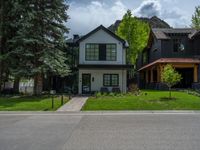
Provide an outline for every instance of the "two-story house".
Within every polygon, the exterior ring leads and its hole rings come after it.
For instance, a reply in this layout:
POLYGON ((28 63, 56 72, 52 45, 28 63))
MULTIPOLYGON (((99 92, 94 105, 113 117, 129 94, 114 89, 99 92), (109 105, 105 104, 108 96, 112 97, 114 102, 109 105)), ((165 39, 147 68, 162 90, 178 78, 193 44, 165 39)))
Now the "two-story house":
POLYGON ((172 28, 168 29, 164 29, 154 28, 151 33, 148 46, 146 48, 142 53, 138 59, 138 63, 137 66, 139 74, 138 76, 139 80, 138 79, 140 88, 161 89, 165 89, 166 87, 163 83, 162 85, 161 72, 163 71, 163 67, 167 64, 171 64, 182 76, 181 82, 174 87, 179 88, 196 88, 200 89, 200 35, 200 31, 193 29, 174 29, 172 28))
POLYGON ((125 93, 127 89, 127 76, 126 53, 126 49, 128 45, 125 40, 122 39, 106 28, 101 25, 81 38, 77 41, 79 45, 79 63, 78 67, 79 71, 78 79, 79 91, 78 89, 79 94, 88 94, 97 91, 101 91, 101 89, 106 89, 111 92, 114 88, 118 88, 120 91, 125 93))

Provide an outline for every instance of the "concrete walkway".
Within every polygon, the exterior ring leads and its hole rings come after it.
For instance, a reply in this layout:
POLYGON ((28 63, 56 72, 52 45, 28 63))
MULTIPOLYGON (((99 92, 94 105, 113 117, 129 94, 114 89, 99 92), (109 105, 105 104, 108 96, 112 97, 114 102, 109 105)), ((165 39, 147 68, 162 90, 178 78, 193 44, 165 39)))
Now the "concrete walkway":
POLYGON ((88 98, 89 97, 73 97, 71 100, 57 110, 57 112, 75 112, 80 111, 83 106, 88 98))

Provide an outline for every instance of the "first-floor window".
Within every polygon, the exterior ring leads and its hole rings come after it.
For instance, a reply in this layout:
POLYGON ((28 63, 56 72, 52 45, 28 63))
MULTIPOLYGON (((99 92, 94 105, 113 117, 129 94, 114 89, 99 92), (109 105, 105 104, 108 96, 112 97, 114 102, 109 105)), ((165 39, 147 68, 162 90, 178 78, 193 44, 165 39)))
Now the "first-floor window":
POLYGON ((119 84, 119 75, 117 74, 104 74, 103 77, 103 85, 106 86, 118 86, 119 84))

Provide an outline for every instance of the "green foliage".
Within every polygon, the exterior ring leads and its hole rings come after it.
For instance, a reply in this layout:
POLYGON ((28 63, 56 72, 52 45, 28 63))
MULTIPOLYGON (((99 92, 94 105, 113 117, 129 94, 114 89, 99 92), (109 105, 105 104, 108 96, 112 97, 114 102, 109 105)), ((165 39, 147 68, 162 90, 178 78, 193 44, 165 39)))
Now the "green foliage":
POLYGON ((161 75, 162 77, 163 82, 166 83, 167 86, 170 87, 174 86, 175 85, 179 82, 180 82, 182 78, 180 74, 171 66, 173 65, 169 65, 169 64, 165 66, 163 71, 161 75))
POLYGON ((91 110, 89 111, 96 110, 200 110, 200 98, 196 96, 187 94, 186 92, 182 92, 172 91, 173 95, 177 95, 175 100, 164 100, 163 97, 166 97, 167 91, 142 91, 142 92, 147 94, 142 94, 138 96, 132 95, 134 94, 127 94, 122 97, 121 97, 116 96, 112 97, 109 96, 101 97, 97 100, 96 98, 92 97, 89 98, 86 103, 83 107, 82 110, 91 110))
POLYGON ((9 42, 12 50, 10 54, 10 59, 15 57, 18 59, 18 63, 14 62, 11 69, 14 75, 25 76, 34 76, 39 73, 52 73, 63 76, 67 75, 69 69, 67 63, 66 65, 67 58, 64 51, 65 47, 65 35, 68 31, 65 25, 68 18, 66 12, 68 7, 63 0, 56 0, 52 1, 44 0, 30 0, 28 1, 19 1, 15 2, 15 7, 13 12, 17 12, 20 7, 21 12, 20 17, 15 21, 17 30, 16 34, 9 42))
POLYGON ((102 96, 101 92, 95 92, 95 97, 98 98, 102 96))
POLYGON ((173 65, 169 65, 169 64, 165 66, 163 72, 161 74, 162 81, 169 87, 170 94, 169 96, 171 99, 171 87, 175 85, 182 80, 182 78, 180 74, 171 66, 173 65))
POLYGON ((148 41, 149 37, 150 29, 149 25, 146 23, 141 21, 132 15, 130 10, 129 9, 125 15, 124 15, 122 20, 117 30, 116 34, 120 36, 120 37, 128 41, 129 47, 127 53, 127 59, 128 63, 133 64, 135 64, 138 54, 139 53, 147 46, 148 41))
POLYGON ((191 27, 198 29, 200 29, 200 6, 198 6, 195 8, 195 12, 193 16, 192 17, 192 23, 191 27))

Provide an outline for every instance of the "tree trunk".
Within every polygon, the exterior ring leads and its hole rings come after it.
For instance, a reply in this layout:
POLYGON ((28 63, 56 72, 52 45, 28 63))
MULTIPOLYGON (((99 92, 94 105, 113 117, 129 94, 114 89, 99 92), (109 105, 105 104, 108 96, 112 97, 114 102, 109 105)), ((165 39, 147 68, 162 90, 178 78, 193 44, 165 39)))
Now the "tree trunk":
POLYGON ((40 74, 37 74, 34 78, 34 95, 41 95, 42 94, 43 86, 43 79, 42 74, 38 73, 40 74))
POLYGON ((16 77, 14 81, 14 87, 13 85, 14 93, 18 94, 19 92, 19 86, 20 78, 18 77, 16 77))
POLYGON ((2 77, 2 66, 0 61, 0 92, 1 94, 3 82, 2 77))
POLYGON ((169 87, 169 99, 171 99, 171 87, 169 87))

